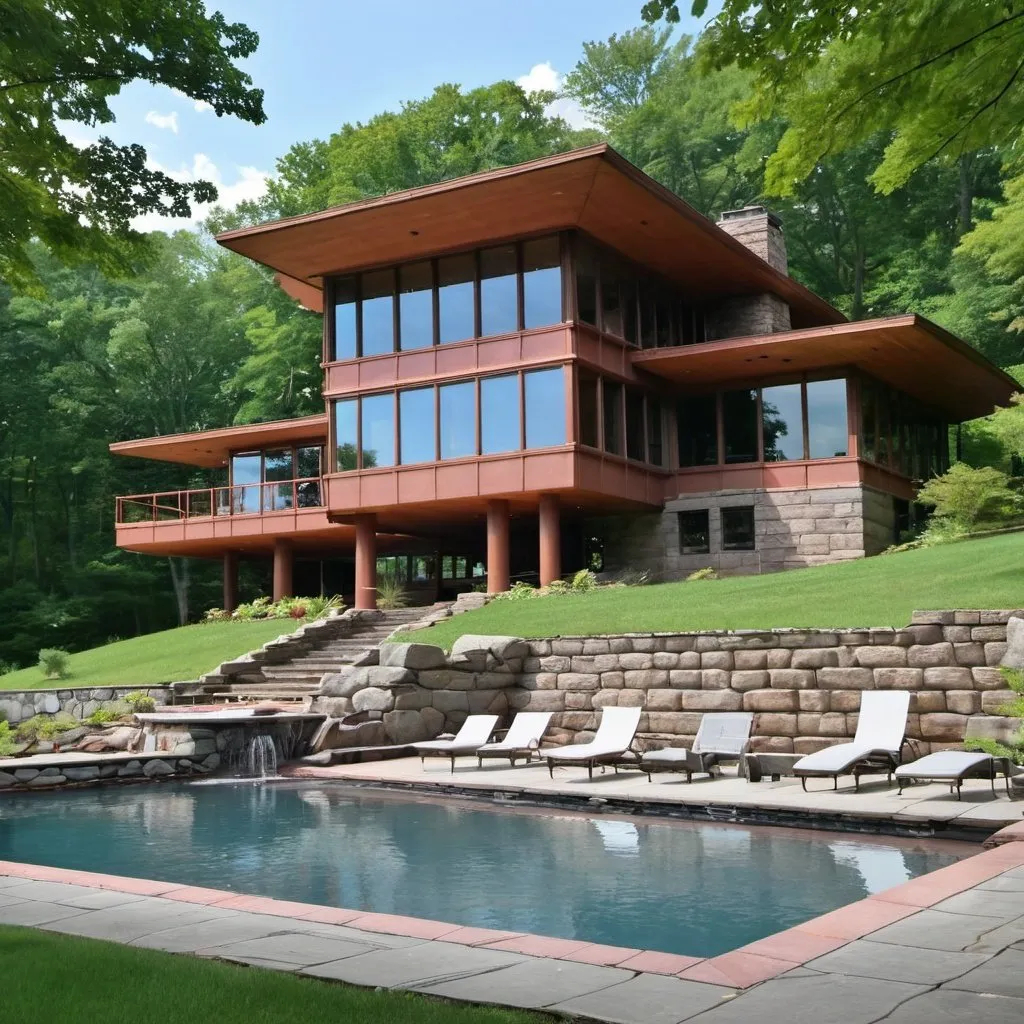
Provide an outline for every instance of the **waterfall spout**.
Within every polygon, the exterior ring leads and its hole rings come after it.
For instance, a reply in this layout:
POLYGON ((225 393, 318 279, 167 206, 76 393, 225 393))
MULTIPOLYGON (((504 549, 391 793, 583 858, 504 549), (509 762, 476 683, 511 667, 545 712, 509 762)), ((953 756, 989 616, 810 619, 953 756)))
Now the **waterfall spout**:
POLYGON ((243 774, 249 777, 261 778, 276 777, 278 766, 277 753, 273 738, 269 734, 263 733, 252 737, 242 759, 243 774))

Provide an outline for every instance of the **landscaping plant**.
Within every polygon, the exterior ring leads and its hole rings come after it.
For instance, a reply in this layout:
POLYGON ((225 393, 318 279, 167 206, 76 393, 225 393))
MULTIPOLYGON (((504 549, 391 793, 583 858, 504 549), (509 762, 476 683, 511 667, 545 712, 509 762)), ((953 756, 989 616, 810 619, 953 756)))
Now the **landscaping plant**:
POLYGON ((938 531, 945 534, 945 539, 974 532, 987 527, 999 527, 1020 508, 1020 497, 1008 487, 1008 475, 992 467, 973 468, 963 463, 954 463, 947 472, 928 481, 918 493, 918 502, 935 508, 933 523, 928 532, 938 531))
POLYGON ((70 654, 66 651, 61 649, 44 649, 39 650, 39 665, 47 679, 62 679, 68 676, 70 654))
POLYGON ((16 729, 16 737, 23 742, 35 742, 40 739, 49 740, 56 736, 79 726, 79 721, 69 714, 59 713, 55 715, 38 714, 20 723, 16 729))
MULTIPOLYGON (((1024 727, 1011 740, 1007 745, 991 739, 980 739, 968 740, 965 744, 966 749, 985 752, 993 756, 1010 758, 1014 764, 1024 764, 1024 727)), ((1013 718, 1024 718, 1024 670, 1003 667, 999 670, 1010 689, 1016 694, 1015 698, 997 709, 998 714, 1013 718)))
POLYGON ((156 707, 156 703, 153 697, 148 694, 141 691, 136 691, 130 693, 124 697, 124 702, 131 713, 146 713, 154 711, 156 707))
POLYGON ((17 749, 17 744, 16 739, 12 731, 10 723, 4 720, 0 720, 0 757, 8 757, 14 755, 17 749))
POLYGON ((408 594, 402 582, 398 580, 396 576, 389 574, 382 574, 377 580, 377 608, 384 610, 405 608, 408 604, 408 594))

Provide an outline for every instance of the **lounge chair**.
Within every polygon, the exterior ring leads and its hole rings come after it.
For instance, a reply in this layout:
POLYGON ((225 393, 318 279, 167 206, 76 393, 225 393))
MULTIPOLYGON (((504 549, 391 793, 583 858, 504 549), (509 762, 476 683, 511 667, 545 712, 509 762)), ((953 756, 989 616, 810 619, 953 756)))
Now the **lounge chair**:
POLYGON ((485 744, 477 749, 478 767, 482 766, 482 762, 485 757, 508 757, 512 766, 516 764, 516 759, 522 756, 528 764, 534 752, 539 750, 540 742, 549 725, 552 714, 548 712, 519 712, 504 737, 498 741, 485 744))
POLYGON ((498 715, 472 715, 467 717, 459 731, 453 739, 439 739, 414 743, 413 747, 421 757, 421 765, 427 755, 449 756, 451 762, 451 772, 454 773, 455 758, 459 756, 475 754, 489 739, 498 721, 498 715))
POLYGON ((639 766, 647 775, 649 782, 653 771, 673 771, 687 774, 687 783, 691 782, 694 772, 713 776, 715 766, 723 760, 741 760, 748 744, 753 720, 753 713, 707 713, 703 715, 693 745, 691 749, 669 747, 645 752, 641 755, 639 766))
POLYGON ((828 747, 800 759, 793 767, 794 775, 801 778, 802 787, 806 792, 806 779, 814 777, 831 778, 837 790, 839 775, 852 774, 858 790, 860 775, 884 772, 890 784, 895 768, 900 764, 902 748, 905 738, 910 695, 908 691, 866 691, 862 694, 856 734, 853 741, 828 747))
POLYGON ((984 753, 946 750, 932 753, 913 762, 897 767, 894 773, 901 795, 905 786, 915 781, 931 781, 948 783, 951 789, 956 788, 957 799, 961 800, 961 787, 964 779, 977 778, 990 780, 994 795, 996 777, 1001 774, 1004 778, 1008 797, 1010 793, 1010 776, 1012 772, 1008 759, 984 753))
POLYGON ((632 748, 642 711, 641 707, 606 707, 602 710, 598 731, 589 743, 572 745, 541 751, 542 756, 546 758, 551 778, 554 765, 579 765, 588 767, 588 777, 593 778, 593 770, 596 765, 607 764, 617 765, 632 748))

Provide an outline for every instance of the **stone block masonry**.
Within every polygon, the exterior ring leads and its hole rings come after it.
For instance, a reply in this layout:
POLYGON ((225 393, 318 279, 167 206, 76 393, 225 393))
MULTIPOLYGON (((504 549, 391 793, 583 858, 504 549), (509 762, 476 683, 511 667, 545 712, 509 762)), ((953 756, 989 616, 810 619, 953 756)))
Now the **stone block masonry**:
POLYGON ((125 696, 134 693, 143 693, 152 697, 158 707, 172 703, 172 691, 170 687, 132 686, 109 686, 105 687, 91 687, 42 689, 19 691, 0 691, 0 720, 5 720, 14 725, 40 714, 68 714, 77 719, 87 718, 96 710, 123 710, 125 696))

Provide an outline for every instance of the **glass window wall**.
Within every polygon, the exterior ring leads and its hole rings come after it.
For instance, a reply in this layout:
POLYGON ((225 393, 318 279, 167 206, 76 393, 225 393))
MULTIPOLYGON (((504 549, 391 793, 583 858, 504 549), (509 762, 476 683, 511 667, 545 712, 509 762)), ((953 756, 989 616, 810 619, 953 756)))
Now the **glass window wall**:
POLYGON ((481 379, 480 386, 481 454, 494 454, 520 449, 521 443, 519 385, 518 373, 481 379))
POLYGON ((445 385, 439 388, 440 456, 442 460, 466 457, 476 455, 476 384, 472 381, 445 385))
POLYGON ((603 424, 603 444, 604 450, 612 454, 623 455, 623 389, 621 384, 605 380, 602 384, 603 424))
POLYGON ((601 329, 606 333, 620 337, 624 337, 624 332, 622 302, 620 294, 618 277, 608 265, 604 264, 601 268, 601 329))
POLYGON ((684 398, 677 404, 677 423, 679 463, 682 468, 715 465, 718 461, 717 418, 716 395, 697 395, 684 398))
POLYGON ((722 396, 723 409, 724 463, 729 464, 747 463, 758 461, 757 391, 753 388, 734 391, 724 392, 722 396))
POLYGON ((361 423, 363 458, 363 469, 371 466, 386 467, 395 465, 395 393, 380 394, 361 398, 361 423))
POLYGON ((626 434, 626 453, 628 458, 643 461, 645 457, 645 422, 644 401, 642 392, 628 387, 625 394, 626 434))
POLYGON ((562 306, 562 283, 559 239, 556 235, 546 238, 525 242, 523 246, 523 282, 524 328, 529 329, 561 323, 563 319, 562 306))
POLYGON ((581 370, 578 380, 579 442, 584 445, 595 448, 599 448, 598 391, 598 379, 594 376, 581 370))
POLYGON ((517 249, 515 245, 507 245, 480 251, 480 278, 481 333, 484 337, 515 332, 518 328, 518 296, 517 249))
POLYGON ((648 462, 657 466, 664 466, 663 439, 663 415, 661 401, 649 394, 646 401, 647 413, 647 428, 648 462))
POLYGON ((337 280, 334 284, 334 327, 333 350, 329 357, 334 360, 345 360, 357 358, 357 281, 353 276, 337 280))
POLYGON ((319 446, 298 447, 296 451, 296 475, 299 482, 296 489, 299 508, 318 507, 322 504, 320 485, 322 450, 319 446))
POLYGON ((475 334, 475 287, 476 263, 474 254, 468 253, 440 259, 438 263, 439 341, 444 344, 462 341, 473 338, 475 334))
POLYGON ((401 351, 430 347, 434 342, 433 305, 433 274, 431 262, 427 261, 401 267, 399 273, 399 334, 401 351))
POLYGON ((596 326, 598 322, 598 273, 596 255, 591 247, 582 242, 577 242, 574 255, 575 269, 577 317, 580 321, 596 326))
POLYGON ((524 377, 524 395, 527 448, 541 448, 566 444, 565 379, 563 369, 558 367, 553 369, 525 372, 524 377))
POLYGON ((292 450, 288 449, 268 450, 263 453, 264 460, 263 473, 264 483, 272 485, 263 487, 263 511, 288 509, 293 507, 293 486, 292 482, 295 477, 292 450))
POLYGON ((389 269, 362 275, 361 328, 362 343, 361 356, 378 355, 393 352, 395 347, 394 340, 394 271, 389 269))
POLYGON ((336 450, 335 465, 337 471, 347 471, 359 468, 358 449, 358 401, 353 399, 334 402, 334 413, 336 450))
POLYGON ((762 421, 764 461, 773 462, 800 460, 805 457, 803 424, 802 387, 797 383, 767 387, 762 390, 762 421))
POLYGON ((262 455, 258 453, 234 454, 231 459, 231 514, 246 514, 261 512, 262 455))
POLYGON ((435 404, 434 389, 430 387, 399 391, 400 440, 399 461, 403 464, 409 464, 435 461, 436 456, 435 447, 435 404))
POLYGON ((847 395, 845 379, 828 380, 808 382, 806 386, 809 454, 810 459, 820 459, 846 456, 848 451, 848 438, 847 395))

